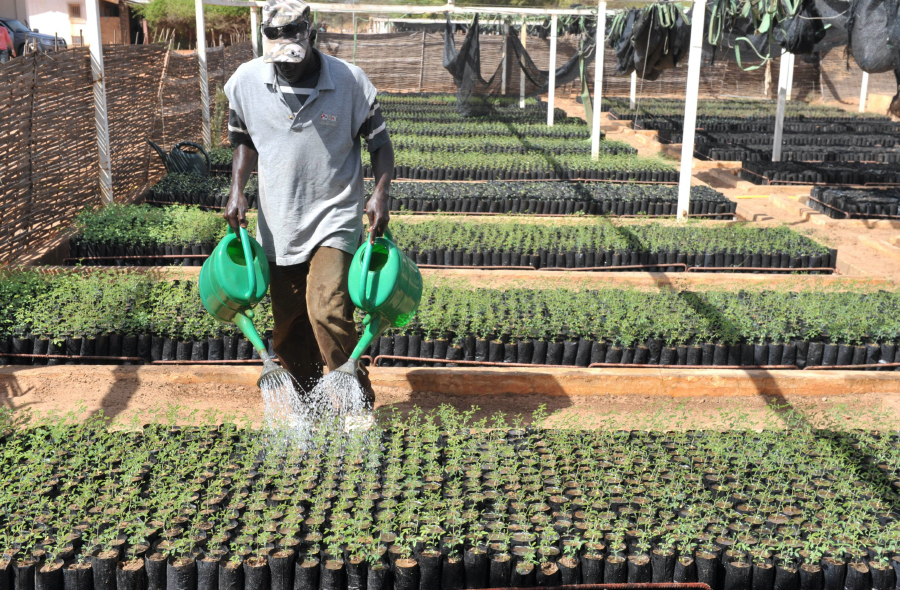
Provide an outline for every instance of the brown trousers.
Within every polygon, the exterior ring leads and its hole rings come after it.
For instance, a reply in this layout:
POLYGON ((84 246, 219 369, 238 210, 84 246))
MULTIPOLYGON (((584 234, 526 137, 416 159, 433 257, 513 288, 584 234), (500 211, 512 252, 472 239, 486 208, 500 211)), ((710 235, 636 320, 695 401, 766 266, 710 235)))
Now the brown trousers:
MULTIPOLYGON (((270 286, 274 321, 274 349, 284 368, 288 370, 307 392, 323 376, 323 364, 331 371, 347 362, 358 341, 356 326, 353 315, 354 309, 348 290, 348 273, 353 255, 334 248, 318 247, 307 262, 288 266, 270 265, 270 286)), ((357 374, 370 404, 374 402, 374 395, 368 376, 361 370, 357 374)))

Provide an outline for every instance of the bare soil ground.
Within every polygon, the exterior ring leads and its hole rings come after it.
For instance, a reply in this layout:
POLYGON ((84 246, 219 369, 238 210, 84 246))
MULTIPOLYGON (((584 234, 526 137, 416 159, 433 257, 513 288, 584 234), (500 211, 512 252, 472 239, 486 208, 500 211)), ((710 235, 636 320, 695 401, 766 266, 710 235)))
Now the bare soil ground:
MULTIPOLYGON (((463 411, 477 405, 476 419, 489 418, 503 412, 511 425, 519 416, 523 422, 530 423, 534 412, 543 406, 543 424, 556 427, 652 429, 793 427, 802 422, 821 427, 859 428, 894 428, 900 416, 900 394, 878 394, 864 393, 827 397, 793 395, 714 398, 694 397, 674 399, 656 396, 494 395, 451 395, 426 391, 411 392, 393 387, 376 387, 376 408, 381 411, 410 411, 417 407, 427 412, 447 403, 463 411)), ((69 375, 64 379, 49 380, 26 374, 0 379, 0 407, 43 415, 71 414, 82 419, 101 413, 126 425, 169 419, 184 423, 206 420, 238 419, 257 426, 262 416, 262 402, 258 389, 238 383, 209 382, 205 379, 184 378, 181 383, 151 375, 136 379, 134 372, 106 366, 69 375)))

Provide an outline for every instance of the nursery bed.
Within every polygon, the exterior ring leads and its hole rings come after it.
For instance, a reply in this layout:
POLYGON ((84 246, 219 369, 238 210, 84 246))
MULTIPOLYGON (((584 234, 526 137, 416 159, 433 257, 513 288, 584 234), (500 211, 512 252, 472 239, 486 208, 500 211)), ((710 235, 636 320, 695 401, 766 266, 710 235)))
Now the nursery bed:
MULTIPOLYGON (((613 223, 606 219, 573 217, 553 223, 539 218, 493 217, 485 220, 465 217, 426 219, 396 214, 390 226, 395 243, 419 265, 438 266, 547 268, 620 270, 624 267, 640 267, 653 273, 692 269, 791 272, 808 270, 817 274, 829 272, 836 267, 837 253, 786 227, 760 228, 742 224, 725 225, 694 222, 686 227, 636 221, 613 223)), ((177 207, 162 209, 139 205, 115 205, 103 209, 81 212, 75 222, 77 233, 69 240, 69 264, 132 266, 180 265, 199 267, 228 229, 220 214, 177 207)), ((249 216, 249 231, 255 232, 256 217, 249 216)))
POLYGON ((835 219, 900 219, 898 215, 898 205, 900 205, 900 190, 894 189, 842 189, 823 187, 814 187, 807 202, 810 207, 835 219))
MULTIPOLYGON (((677 202, 677 187, 657 184, 644 184, 637 182, 594 182, 572 181, 537 182, 505 181, 477 182, 414 182, 398 181, 391 185, 391 211, 474 213, 512 213, 547 215, 566 214, 666 216, 674 216, 677 202)), ((175 174, 166 176, 150 189, 146 200, 152 204, 175 204, 196 205, 206 209, 223 209, 228 202, 230 182, 218 177, 207 179, 175 174)), ((693 186, 691 190, 691 215, 701 215, 713 219, 733 219, 737 204, 709 187, 693 186)), ((245 192, 250 208, 256 208, 258 204, 257 186, 254 178, 245 192)), ((375 183, 367 179, 364 186, 364 194, 371 194, 375 183)))
MULTIPOLYGON (((649 365, 757 366, 860 366, 900 362, 895 344, 900 338, 900 295, 890 291, 757 291, 711 290, 705 291, 641 290, 616 286, 562 288, 531 281, 529 287, 469 288, 452 278, 426 281, 421 307, 409 325, 386 333, 366 353, 371 358, 382 355, 423 357, 450 364, 455 360, 586 367, 595 363, 649 365)), ((228 324, 217 323, 201 306, 195 281, 165 281, 148 274, 105 271, 48 276, 24 270, 0 279, 1 299, 17 303, 0 314, 0 361, 19 362, 6 354, 87 356, 138 357, 148 360, 251 360, 253 348, 228 324)), ((254 322, 271 347, 272 314, 268 298, 257 307, 254 322)), ((36 364, 59 364, 59 359, 27 358, 36 364)))
POLYGON ((489 223, 453 220, 407 221, 396 216, 391 225, 395 243, 414 261, 423 266, 459 267, 506 267, 603 270, 643 269, 652 272, 672 272, 695 269, 767 272, 794 272, 790 269, 808 269, 815 273, 832 272, 837 263, 837 254, 786 227, 766 228, 738 225, 712 227, 697 224, 687 227, 668 226, 659 224, 612 224, 605 220, 551 225, 520 220, 489 223))
MULTIPOLYGON (((153 423, 127 430, 107 430, 101 418, 78 425, 57 419, 29 428, 4 417, 0 474, 5 523, 32 522, 33 528, 16 526, 4 540, 3 576, 18 589, 37 575, 37 586, 74 590, 97 579, 113 590, 318 590, 438 590, 454 588, 551 587, 568 584, 672 582, 708 584, 713 590, 748 588, 827 588, 824 581, 838 578, 847 590, 894 587, 894 572, 897 471, 897 433, 794 428, 789 430, 651 431, 510 428, 503 413, 476 422, 470 413, 443 407, 435 412, 389 413, 367 439, 347 438, 326 430, 315 435, 310 451, 276 452, 268 436, 232 424, 192 426, 153 423)), ((545 414, 539 408, 532 419, 539 424, 545 414)))
POLYGON ((818 184, 841 185, 887 185, 900 184, 900 164, 852 163, 764 162, 744 162, 740 174, 740 178, 759 185, 774 184, 818 184))

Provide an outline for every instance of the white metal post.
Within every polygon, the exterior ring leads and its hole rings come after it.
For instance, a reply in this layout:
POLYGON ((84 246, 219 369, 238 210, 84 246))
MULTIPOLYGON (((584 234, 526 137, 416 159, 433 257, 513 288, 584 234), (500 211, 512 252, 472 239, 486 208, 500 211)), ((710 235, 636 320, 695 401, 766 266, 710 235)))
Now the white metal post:
POLYGON ((867 90, 869 78, 869 73, 864 71, 862 75, 861 89, 860 93, 859 106, 859 112, 865 112, 866 108, 867 98, 867 90))
POLYGON ((101 204, 110 205, 114 200, 111 169, 108 114, 107 107, 101 27, 100 23, 99 0, 86 0, 87 21, 87 31, 92 72, 95 122, 97 134, 97 145, 99 154, 100 192, 101 204))
MULTIPOLYGON (((525 82, 526 78, 525 73, 525 62, 524 55, 520 55, 520 100, 519 107, 523 109, 525 108, 525 82)), ((520 39, 523 50, 526 46, 527 38, 527 25, 525 20, 523 18, 520 34, 520 39)))
POLYGON ((202 140, 205 146, 211 146, 210 104, 206 46, 206 35, 203 0, 195 0, 195 4, 197 37, 197 49, 199 69, 202 124, 202 140))
POLYGON ((606 10, 607 4, 605 0, 600 0, 598 6, 596 39, 595 40, 594 101, 592 112, 591 149, 592 159, 597 160, 599 156, 601 125, 600 125, 603 84, 603 71, 605 52, 605 32, 606 10))
POLYGON ((508 43, 508 33, 507 26, 502 26, 503 36, 503 44, 501 66, 501 95, 507 95, 507 65, 508 43))
POLYGON ((677 217, 678 221, 686 221, 689 211, 694 145, 702 52, 702 46, 706 0, 695 0, 693 3, 691 32, 683 134, 678 194, 677 217))
POLYGON ((548 104, 547 126, 553 126, 554 122, 555 94, 555 82, 556 76, 555 71, 556 67, 557 31, 558 16, 554 13, 551 18, 551 38, 550 43, 549 66, 548 104))
POLYGON ((251 39, 252 53, 254 58, 259 57, 259 25, 258 8, 254 7, 250 9, 250 19, 251 39))
POLYGON ((789 61, 787 65, 788 70, 787 71, 786 98, 787 101, 791 100, 794 75, 795 67, 795 55, 791 53, 787 54, 789 61))
POLYGON ((791 58, 789 53, 782 51, 779 74, 777 104, 773 143, 773 148, 772 161, 775 162, 781 161, 783 130, 789 73, 791 58))
POLYGON ((633 110, 636 108, 636 100, 637 80, 637 76, 636 71, 633 71, 631 75, 630 86, 630 109, 633 110))

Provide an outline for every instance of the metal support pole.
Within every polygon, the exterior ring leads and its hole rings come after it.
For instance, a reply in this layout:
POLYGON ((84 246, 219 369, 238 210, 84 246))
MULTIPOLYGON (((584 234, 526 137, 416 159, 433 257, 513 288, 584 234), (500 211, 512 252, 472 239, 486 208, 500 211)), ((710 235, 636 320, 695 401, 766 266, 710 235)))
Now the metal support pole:
POLYGON ((259 23, 258 8, 254 7, 250 9, 250 19, 251 39, 252 53, 254 58, 259 57, 259 23))
POLYGON ((786 100, 791 100, 795 66, 795 55, 789 53, 788 56, 789 61, 788 66, 787 82, 786 93, 786 100))
POLYGON ((206 46, 206 36, 203 0, 195 0, 195 4, 197 37, 197 49, 199 69, 202 124, 202 140, 204 145, 208 147, 211 143, 210 104, 206 46))
POLYGON ((790 60, 789 53, 783 51, 779 71, 778 92, 774 135, 772 161, 775 162, 781 161, 783 130, 787 92, 787 87, 789 76, 790 60))
POLYGON ((547 126, 553 126, 554 122, 556 68, 557 38, 557 31, 558 17, 555 13, 551 18, 551 36, 550 43, 549 66, 548 103, 547 126))
POLYGON ((633 71, 631 75, 630 82, 630 109, 633 110, 636 108, 636 100, 637 80, 637 76, 636 71, 633 71))
POLYGON ((598 5, 597 26, 595 45, 594 99, 592 112, 591 151, 592 159, 596 161, 599 157, 600 138, 601 130, 600 122, 601 116, 601 104, 603 88, 603 71, 605 52, 605 29, 607 4, 605 0, 600 0, 598 5))
POLYGON ((357 41, 357 24, 356 17, 355 13, 352 13, 353 33, 353 46, 352 61, 353 65, 356 65, 357 41))
POLYGON ((866 108, 867 98, 867 92, 869 77, 869 73, 864 71, 862 75, 862 79, 861 86, 859 104, 859 112, 865 112, 866 108))
MULTIPOLYGON (((525 83, 526 79, 525 70, 525 60, 523 54, 520 58, 520 100, 519 107, 523 109, 525 108, 525 83)), ((523 50, 526 46, 527 38, 527 25, 525 20, 523 18, 520 34, 520 39, 523 50)))
POLYGON ((106 95, 102 40, 99 6, 99 0, 86 0, 87 22, 87 30, 92 72, 95 123, 97 134, 97 144, 99 155, 99 164, 100 198, 103 206, 112 204, 114 200, 110 156, 109 127, 106 95))
POLYGON ((678 222, 687 220, 690 207, 690 196, 698 98, 699 92, 700 72, 702 53, 702 46, 706 0, 695 0, 693 4, 691 33, 683 134, 679 183, 677 213, 678 222))

